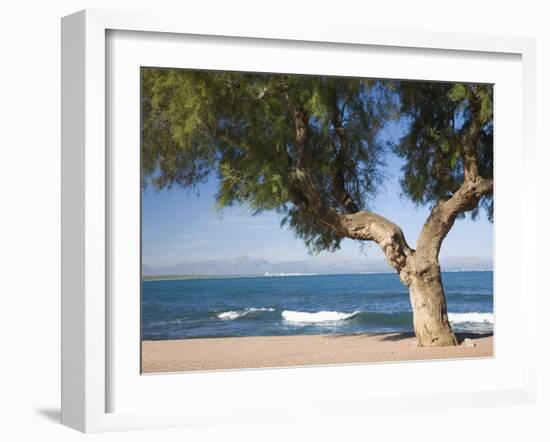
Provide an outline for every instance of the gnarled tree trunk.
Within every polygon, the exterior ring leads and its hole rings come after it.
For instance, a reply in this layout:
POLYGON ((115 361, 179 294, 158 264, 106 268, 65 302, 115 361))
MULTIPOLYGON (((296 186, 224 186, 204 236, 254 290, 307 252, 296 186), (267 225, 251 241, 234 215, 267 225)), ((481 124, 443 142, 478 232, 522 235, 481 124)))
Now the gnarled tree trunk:
POLYGON ((457 345, 457 340, 448 319, 446 302, 441 277, 439 262, 424 262, 420 269, 417 264, 417 256, 412 256, 410 266, 415 269, 411 271, 405 270, 401 278, 409 288, 411 305, 413 310, 413 319, 415 334, 418 340, 418 345, 422 347, 433 346, 450 346, 457 345))
POLYGON ((445 297, 441 279, 441 273, 438 259, 441 246, 444 239, 452 227, 459 214, 476 207, 481 197, 492 190, 492 181, 478 177, 473 180, 465 181, 458 191, 448 200, 439 202, 432 210, 423 227, 417 243, 417 248, 407 261, 407 265, 400 272, 401 279, 409 288, 413 313, 415 333, 419 342, 419 346, 440 346, 457 345, 457 341, 448 319, 445 297))

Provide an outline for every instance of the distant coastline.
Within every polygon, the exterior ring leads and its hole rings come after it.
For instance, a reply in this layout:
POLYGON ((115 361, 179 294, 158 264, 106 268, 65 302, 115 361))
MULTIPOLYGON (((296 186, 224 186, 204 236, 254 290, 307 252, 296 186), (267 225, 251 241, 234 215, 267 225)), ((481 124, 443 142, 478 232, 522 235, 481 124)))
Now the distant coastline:
MULTIPOLYGON (((212 259, 200 261, 187 261, 169 265, 156 265, 144 263, 142 267, 142 275, 156 279, 197 279, 226 277, 290 276, 336 274, 369 274, 394 273, 394 271, 384 259, 370 259, 347 256, 325 255, 320 255, 299 261, 287 261, 273 262, 263 258, 244 256, 212 259)), ((473 256, 464 256, 462 257, 442 257, 441 262, 441 268, 443 272, 458 271, 493 271, 493 259, 482 258, 473 256)))
POLYGON ((213 279, 225 279, 234 278, 249 277, 242 275, 142 275, 142 281, 158 281, 181 280, 190 280, 213 279))
MULTIPOLYGON (((359 275, 369 275, 392 274, 396 272, 390 271, 383 271, 379 272, 365 272, 343 273, 300 273, 278 274, 258 274, 254 275, 246 274, 224 275, 142 275, 142 282, 153 281, 164 281, 195 280, 222 279, 255 278, 273 278, 296 277, 319 276, 336 276, 359 275)), ((456 273, 479 272, 493 272, 493 270, 474 270, 467 269, 463 270, 442 270, 442 273, 456 273)))

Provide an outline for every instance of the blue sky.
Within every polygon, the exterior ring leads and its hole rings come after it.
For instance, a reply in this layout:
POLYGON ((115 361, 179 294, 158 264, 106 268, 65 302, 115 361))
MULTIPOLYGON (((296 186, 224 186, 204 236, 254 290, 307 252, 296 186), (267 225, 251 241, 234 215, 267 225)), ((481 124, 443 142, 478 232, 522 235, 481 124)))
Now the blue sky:
MULTIPOLYGON (((306 259, 309 255, 306 247, 286 227, 280 228, 280 217, 275 213, 264 213, 254 217, 246 207, 229 208, 219 212, 213 207, 217 181, 213 178, 206 183, 191 191, 176 188, 158 192, 147 188, 142 195, 142 251, 144 264, 158 266, 171 265, 182 262, 234 257, 244 255, 260 258, 275 262, 306 259)), ((386 156, 387 174, 383 189, 370 204, 371 209, 390 219, 402 228, 410 246, 414 247, 422 226, 429 213, 429 207, 417 207, 406 199, 400 197, 401 190, 398 182, 400 174, 401 160, 391 153, 386 156)), ((469 217, 457 221, 442 245, 441 257, 461 257, 472 256, 491 259, 493 243, 493 229, 483 212, 477 221, 472 221, 469 217)), ((355 257, 364 256, 368 259, 383 259, 383 255, 374 242, 362 249, 357 241, 344 239, 341 250, 334 253, 355 257)))

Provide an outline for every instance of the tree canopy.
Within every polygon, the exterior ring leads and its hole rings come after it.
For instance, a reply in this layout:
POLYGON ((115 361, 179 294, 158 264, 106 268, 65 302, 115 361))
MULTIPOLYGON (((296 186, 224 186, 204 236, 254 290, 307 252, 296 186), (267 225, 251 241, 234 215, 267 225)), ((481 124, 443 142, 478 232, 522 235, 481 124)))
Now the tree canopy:
MULTIPOLYGON (((389 148, 406 161, 401 182, 403 194, 418 204, 435 204, 448 199, 459 190, 465 181, 480 176, 492 180, 492 87, 487 85, 398 81, 295 75, 193 71, 176 69, 142 68, 142 185, 159 189, 174 186, 192 188, 216 173, 219 183, 216 201, 220 208, 243 203, 256 212, 274 210, 281 214, 283 220, 312 250, 335 249, 349 232, 341 227, 341 219, 334 214, 354 214, 369 210, 369 201, 379 188, 383 177, 384 156, 389 148), (406 128, 404 136, 396 143, 388 146, 381 137, 381 131, 392 120, 406 128)), ((492 196, 484 192, 481 203, 492 218, 492 196)), ((477 214, 477 201, 475 207, 467 208, 477 214)))
MULTIPOLYGON (((448 198, 457 191, 464 181, 468 172, 468 167, 478 169, 471 173, 489 179, 493 179, 493 86, 458 83, 412 82, 400 82, 399 94, 401 107, 401 116, 410 123, 408 130, 399 143, 394 146, 394 151, 406 161, 401 182, 405 194, 413 201, 420 204, 434 203, 440 200, 448 198)), ((482 200, 482 205, 486 208, 488 216, 492 221, 492 195, 487 195, 482 200)), ((475 209, 473 216, 478 215, 475 209)))

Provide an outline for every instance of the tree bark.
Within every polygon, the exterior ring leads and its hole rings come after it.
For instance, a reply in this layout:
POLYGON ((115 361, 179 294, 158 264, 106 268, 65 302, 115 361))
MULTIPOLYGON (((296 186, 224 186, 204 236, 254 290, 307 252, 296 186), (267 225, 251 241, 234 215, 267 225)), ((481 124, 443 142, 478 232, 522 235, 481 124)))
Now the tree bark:
POLYGON ((449 199, 436 204, 425 223, 420 235, 412 258, 408 260, 408 264, 402 271, 401 279, 409 288, 413 313, 415 333, 419 342, 419 346, 436 346, 457 345, 457 340, 448 321, 447 310, 438 257, 442 242, 452 227, 458 215, 476 207, 482 197, 492 191, 493 185, 492 181, 477 176, 472 180, 465 181, 455 194, 449 199))
POLYGON ((388 262, 398 273, 401 280, 409 289, 411 305, 413 310, 413 321, 415 333, 420 347, 435 346, 453 346, 458 344, 456 337, 448 320, 446 303, 438 258, 439 247, 438 240, 434 235, 431 242, 426 234, 420 248, 416 250, 411 249, 408 245, 401 229, 390 221, 378 215, 368 212, 358 212, 357 214, 346 215, 344 224, 348 237, 358 239, 375 241, 383 251, 388 262))
POLYGON ((413 321, 415 333, 420 347, 437 346, 450 346, 457 345, 457 340, 448 319, 447 310, 439 263, 435 261, 427 261, 416 252, 414 256, 410 259, 407 268, 402 271, 401 279, 409 288, 411 305, 413 310, 413 321))

